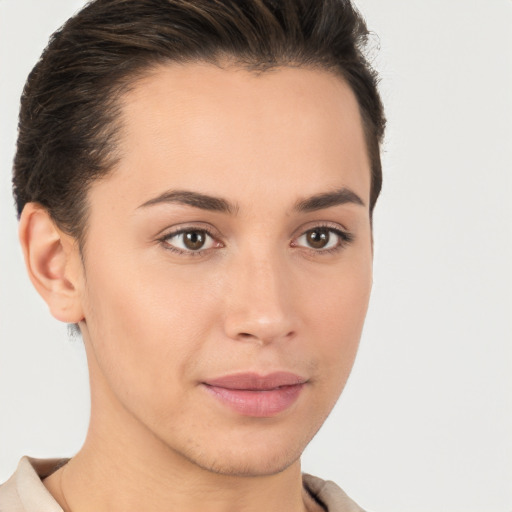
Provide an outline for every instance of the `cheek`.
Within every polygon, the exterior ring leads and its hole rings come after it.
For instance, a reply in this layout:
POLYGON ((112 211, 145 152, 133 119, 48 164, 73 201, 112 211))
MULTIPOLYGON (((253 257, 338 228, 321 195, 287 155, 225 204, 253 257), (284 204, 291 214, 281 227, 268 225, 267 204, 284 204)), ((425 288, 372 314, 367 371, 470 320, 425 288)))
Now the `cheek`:
POLYGON ((177 388, 180 381, 197 359, 197 353, 200 349, 200 342, 215 316, 215 303, 206 292, 211 286, 203 279, 195 278, 182 271, 170 273, 169 266, 149 265, 127 259, 109 264, 107 253, 101 261, 89 261, 85 296, 87 328, 98 366, 117 395, 129 395, 129 401, 145 404, 155 399, 154 389, 164 390, 159 395, 170 393, 177 388))
POLYGON ((348 265, 344 272, 340 272, 338 276, 334 277, 327 282, 324 290, 317 288, 310 296, 310 324, 313 330, 314 349, 316 356, 322 359, 324 371, 319 377, 328 385, 336 387, 340 392, 349 374, 356 355, 368 306, 372 284, 371 258, 366 261, 362 259, 354 265, 348 265))

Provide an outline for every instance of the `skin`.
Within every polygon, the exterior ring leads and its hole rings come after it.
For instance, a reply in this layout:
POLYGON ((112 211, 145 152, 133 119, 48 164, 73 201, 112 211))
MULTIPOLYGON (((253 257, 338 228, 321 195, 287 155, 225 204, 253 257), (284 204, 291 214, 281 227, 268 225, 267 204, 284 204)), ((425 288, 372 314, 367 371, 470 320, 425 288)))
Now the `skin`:
POLYGON ((190 63, 161 66, 141 81, 124 97, 119 165, 107 178, 94 182, 88 194, 90 210, 83 262, 75 241, 60 231, 38 204, 27 204, 20 222, 20 235, 31 279, 57 319, 79 323, 87 353, 91 385, 91 419, 87 439, 77 456, 43 482, 66 511, 230 511, 281 510, 284 502, 288 511, 313 510, 319 508, 301 488, 300 455, 327 417, 345 385, 356 354, 372 284, 372 243, 369 211, 370 169, 357 102, 346 82, 329 72, 302 68, 281 68, 258 75, 235 67, 190 63), (285 370, 308 380, 290 408, 270 417, 249 417, 229 409, 205 390, 205 380, 240 372, 268 373, 285 370), (205 194, 230 202, 231 211, 214 211, 172 201, 145 204, 171 190, 205 194), (298 209, 297 204, 313 196, 348 189, 364 204, 351 201, 311 210, 298 209), (194 252, 184 246, 182 237, 169 235, 183 229, 210 231, 203 249, 194 252), (307 235, 320 226, 329 237, 327 249, 312 247, 307 235), (349 243, 332 230, 351 233, 349 243))

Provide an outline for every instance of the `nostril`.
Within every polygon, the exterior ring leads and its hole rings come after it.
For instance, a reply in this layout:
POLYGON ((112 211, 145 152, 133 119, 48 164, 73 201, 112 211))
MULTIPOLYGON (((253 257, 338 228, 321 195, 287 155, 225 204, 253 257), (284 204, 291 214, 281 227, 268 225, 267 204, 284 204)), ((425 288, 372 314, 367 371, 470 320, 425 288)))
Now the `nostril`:
POLYGON ((274 341, 278 339, 290 339, 295 336, 295 331, 291 330, 283 336, 279 335, 275 333, 271 334, 272 333, 260 333, 259 335, 248 332, 239 332, 237 336, 238 340, 246 340, 248 341, 259 340, 263 343, 266 343, 274 341))

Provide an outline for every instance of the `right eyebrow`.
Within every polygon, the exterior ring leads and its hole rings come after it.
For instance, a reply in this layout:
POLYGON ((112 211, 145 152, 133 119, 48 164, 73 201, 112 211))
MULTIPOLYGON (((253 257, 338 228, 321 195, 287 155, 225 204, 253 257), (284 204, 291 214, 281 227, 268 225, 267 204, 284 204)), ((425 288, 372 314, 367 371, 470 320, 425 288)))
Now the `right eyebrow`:
POLYGON ((141 204, 138 208, 144 208, 158 204, 173 203, 182 204, 205 210, 214 211, 231 214, 235 214, 238 210, 239 207, 222 198, 185 190, 170 190, 141 204))
POLYGON ((332 207, 349 203, 361 206, 365 206, 363 200, 354 192, 350 188, 343 187, 343 188, 336 190, 318 194, 297 202, 295 206, 295 209, 300 212, 308 212, 320 210, 332 207))

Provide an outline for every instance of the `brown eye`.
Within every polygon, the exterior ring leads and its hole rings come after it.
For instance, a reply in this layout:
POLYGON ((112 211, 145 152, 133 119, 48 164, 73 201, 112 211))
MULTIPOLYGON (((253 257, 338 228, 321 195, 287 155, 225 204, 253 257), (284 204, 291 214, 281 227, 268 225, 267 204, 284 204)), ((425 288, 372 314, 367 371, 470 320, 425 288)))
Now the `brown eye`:
POLYGON ((317 249, 323 249, 329 245, 330 237, 330 230, 326 228, 316 228, 305 233, 306 241, 308 245, 312 248, 317 249))
POLYGON ((173 249, 183 252, 198 252, 215 247, 217 242, 215 240, 206 230, 194 230, 190 230, 182 231, 168 235, 164 239, 166 245, 173 249))
POLYGON ((200 249, 204 246, 206 239, 206 233, 203 231, 192 231, 183 233, 183 243, 185 247, 191 250, 196 250, 200 249))
POLYGON ((306 231, 292 242, 292 247, 302 247, 320 252, 327 252, 331 250, 341 249, 346 245, 353 241, 353 237, 351 234, 340 229, 321 226, 319 226, 306 231))

